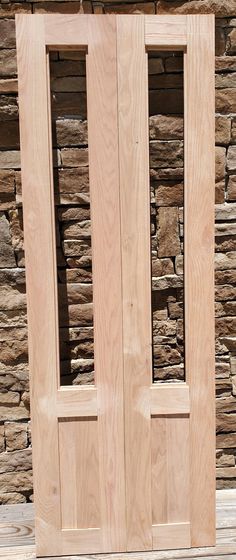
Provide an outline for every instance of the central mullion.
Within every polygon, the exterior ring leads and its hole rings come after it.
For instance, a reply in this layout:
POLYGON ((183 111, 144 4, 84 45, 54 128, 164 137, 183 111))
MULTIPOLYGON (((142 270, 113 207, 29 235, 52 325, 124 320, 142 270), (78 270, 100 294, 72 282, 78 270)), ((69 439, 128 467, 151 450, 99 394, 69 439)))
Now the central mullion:
POLYGON ((123 400, 123 357, 122 334, 122 297, 119 179, 117 74, 116 29, 116 15, 100 17, 92 16, 89 20, 89 32, 87 66, 88 139, 89 153, 89 172, 91 203, 94 320, 95 384, 97 388, 100 486, 102 545, 104 552, 112 551, 116 552, 125 550, 126 544, 125 509, 124 425, 123 400))
POLYGON ((144 29, 144 16, 117 16, 118 85, 119 126, 120 191, 121 203, 122 278, 123 296, 123 331, 124 377, 125 435, 126 514, 127 518, 127 551, 152 549, 151 482, 151 443, 150 388, 152 380, 151 332, 150 225, 148 123, 148 97, 147 56, 145 52, 144 29))

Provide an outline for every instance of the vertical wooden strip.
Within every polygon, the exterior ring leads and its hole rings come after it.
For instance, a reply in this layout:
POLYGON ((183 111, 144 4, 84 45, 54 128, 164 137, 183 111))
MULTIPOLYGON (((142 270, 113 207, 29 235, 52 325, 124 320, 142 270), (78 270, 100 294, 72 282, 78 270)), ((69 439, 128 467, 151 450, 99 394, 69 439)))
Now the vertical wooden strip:
POLYGON ((20 16, 16 17, 19 88, 21 150, 23 205, 26 269, 29 340, 29 354, 31 397, 34 485, 36 516, 36 540, 37 554, 42 555, 47 552, 47 543, 50 539, 51 545, 60 526, 59 464, 58 449, 58 432, 55 401, 59 371, 58 338, 58 321, 54 213, 52 175, 52 161, 50 137, 51 133, 50 110, 48 95, 46 52, 44 36, 44 23, 43 16, 20 16), (50 450, 50 455, 44 450, 50 450))
POLYGON ((215 406, 214 383, 214 179, 214 54, 214 15, 195 15, 187 17, 187 54, 185 54, 185 261, 185 337, 186 359, 186 380, 190 387, 190 484, 191 532, 192 546, 206 546, 215 544, 215 406))
POLYGON ((95 381, 97 388, 101 509, 101 524, 103 539, 103 548, 104 552, 125 550, 126 539, 125 522, 125 482, 124 459, 124 423, 123 400, 122 317, 121 255, 120 222, 118 138, 116 30, 116 16, 94 16, 89 19, 89 49, 87 59, 87 85, 90 181, 92 237, 94 322, 95 381))
POLYGON ((124 376, 125 412, 125 445, 126 479, 127 550, 147 550, 152 548, 151 511, 151 448, 150 387, 152 380, 151 341, 151 290, 150 267, 150 225, 149 180, 148 117, 148 99, 147 56, 145 52, 144 33, 144 16, 117 16, 118 91, 119 107, 119 137, 122 255, 124 376))

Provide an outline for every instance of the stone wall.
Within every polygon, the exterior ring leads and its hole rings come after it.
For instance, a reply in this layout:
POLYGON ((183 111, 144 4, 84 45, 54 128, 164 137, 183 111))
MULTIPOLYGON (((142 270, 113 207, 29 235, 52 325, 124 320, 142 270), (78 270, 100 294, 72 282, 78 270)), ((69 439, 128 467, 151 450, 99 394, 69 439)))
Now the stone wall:
MULTIPOLYGON (((0 9, 0 342, 0 503, 24 502, 32 499, 32 476, 27 347, 27 332, 20 167, 14 15, 18 13, 78 13, 80 5, 77 0, 33 2, 1 0, 0 9)), ((216 323, 217 487, 236 487, 236 275, 236 0, 207 0, 140 2, 90 2, 86 0, 83 4, 85 13, 201 13, 214 12, 216 16, 216 295, 216 323)), ((92 274, 90 226, 85 76, 85 62, 79 53, 61 52, 51 54, 52 125, 54 152, 54 161, 60 331, 61 378, 63 383, 91 383, 93 379, 92 274)), ((152 278, 153 346, 153 373, 155 381, 184 380, 183 293, 183 93, 182 56, 178 53, 156 53, 149 58, 150 154, 152 278)))

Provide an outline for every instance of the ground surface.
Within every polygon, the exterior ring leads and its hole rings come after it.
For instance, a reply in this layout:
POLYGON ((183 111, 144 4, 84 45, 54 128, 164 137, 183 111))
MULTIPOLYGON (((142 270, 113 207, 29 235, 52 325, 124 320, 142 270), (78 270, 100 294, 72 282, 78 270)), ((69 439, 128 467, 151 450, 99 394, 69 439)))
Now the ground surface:
MULTIPOLYGON (((236 560, 236 490, 217 490, 217 540, 216 547, 200 549, 165 551, 142 553, 112 554, 102 555, 64 556, 63 560, 142 560, 173 560, 196 559, 201 560, 207 558, 214 560, 236 560)), ((9 560, 34 560, 36 557, 35 550, 34 527, 34 509, 32 504, 19 504, 21 505, 0 506, 0 559, 9 560)), ((59 557, 54 557, 54 560, 58 560, 59 557)))

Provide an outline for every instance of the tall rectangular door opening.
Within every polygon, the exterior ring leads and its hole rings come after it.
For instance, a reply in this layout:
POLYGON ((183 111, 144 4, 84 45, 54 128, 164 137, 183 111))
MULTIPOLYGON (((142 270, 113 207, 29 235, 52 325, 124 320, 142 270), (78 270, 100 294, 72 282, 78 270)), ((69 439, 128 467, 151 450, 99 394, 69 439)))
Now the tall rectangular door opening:
MULTIPOLYGON (((22 176, 27 288, 35 507, 37 556, 134 551, 210 546, 215 544, 215 428, 214 395, 214 19, 212 15, 176 16, 17 15, 17 30, 22 176), (60 374, 59 326, 54 190, 50 87, 50 51, 81 51, 86 67, 89 178, 91 224, 94 361, 94 377, 91 384, 63 384, 60 374), (184 58, 184 217, 179 210, 179 222, 184 228, 184 303, 185 377, 165 383, 153 383, 153 368, 151 285, 149 146, 148 111, 148 53, 175 51, 184 58)), ((79 298, 83 288, 78 286, 72 295, 79 298)), ((65 167, 62 163, 59 173, 64 177, 65 167)))

